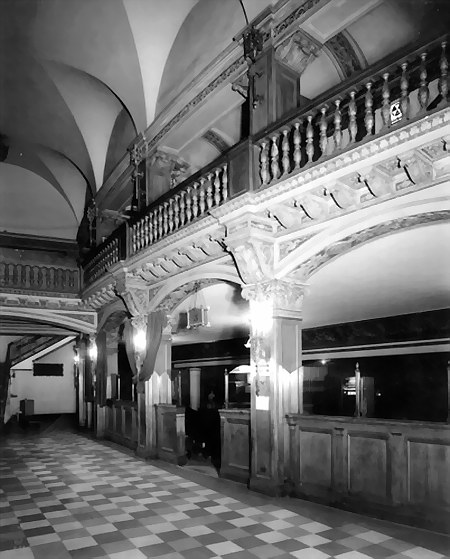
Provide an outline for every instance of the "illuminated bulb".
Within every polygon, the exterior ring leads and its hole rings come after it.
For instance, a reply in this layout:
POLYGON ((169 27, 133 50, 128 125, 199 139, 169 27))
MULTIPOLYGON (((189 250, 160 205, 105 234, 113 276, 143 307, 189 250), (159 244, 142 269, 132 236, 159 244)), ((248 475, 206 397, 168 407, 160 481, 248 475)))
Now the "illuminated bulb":
POLYGON ((251 322, 254 332, 258 335, 264 335, 268 333, 272 327, 273 320, 272 317, 272 306, 270 302, 262 300, 264 301, 251 301, 250 307, 251 317, 251 322))
POLYGON ((77 364, 79 363, 80 359, 78 354, 75 354, 74 357, 74 363, 77 364))
POLYGON ((329 360, 323 359, 322 358, 321 363, 322 365, 326 365, 328 361, 329 360))
POLYGON ((97 351, 97 347, 95 343, 91 344, 88 351, 89 356, 93 362, 94 361, 97 359, 98 352, 97 351))
POLYGON ((138 330, 134 336, 134 337, 133 341, 135 350, 139 352, 143 352, 146 348, 146 332, 143 330, 138 330))

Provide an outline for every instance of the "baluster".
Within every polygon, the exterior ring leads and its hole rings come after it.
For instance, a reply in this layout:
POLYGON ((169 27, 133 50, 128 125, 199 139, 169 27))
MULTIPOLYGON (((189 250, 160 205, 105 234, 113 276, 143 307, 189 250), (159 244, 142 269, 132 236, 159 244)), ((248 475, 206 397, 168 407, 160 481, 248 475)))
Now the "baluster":
POLYGON ((276 180, 280 177, 279 157, 278 140, 279 136, 277 134, 272 136, 272 142, 270 154, 271 158, 271 171, 272 179, 276 180))
POLYGON ((384 82, 382 88, 382 103, 381 114, 384 128, 389 128, 391 124, 390 113, 390 93, 388 80, 389 76, 389 72, 383 73, 384 82))
POLYGON ((186 221, 186 193, 187 192, 183 191, 180 194, 180 218, 181 226, 185 226, 184 225, 186 221))
POLYGON ((329 106, 325 105, 325 106, 321 108, 321 116, 319 124, 320 134, 320 148, 323 156, 326 150, 328 141, 327 134, 328 122, 327 124, 326 112, 329 106))
POLYGON ((438 83, 438 90, 441 96, 444 103, 447 101, 448 93, 448 61, 446 55, 446 48, 447 42, 443 41, 441 44, 442 48, 442 51, 439 64, 440 68, 440 77, 438 83))
POLYGON ((341 126, 342 116, 340 108, 341 99, 336 99, 335 104, 336 108, 334 114, 334 136, 333 136, 335 144, 335 149, 339 150, 341 148, 342 140, 342 135, 341 126))
POLYGON ((164 219, 163 214, 163 208, 164 207, 160 206, 158 208, 158 240, 160 240, 162 238, 163 234, 163 223, 164 219))
POLYGON ((139 251, 142 247, 143 232, 142 229, 142 220, 139 220, 138 224, 137 225, 137 248, 139 251))
POLYGON ((155 235, 154 236, 155 227, 154 216, 154 212, 153 210, 150 214, 149 219, 149 241, 150 245, 152 245, 154 241, 155 235))
POLYGON ((357 108, 355 98, 356 93, 354 90, 350 92, 350 101, 348 106, 348 110, 349 122, 348 126, 350 138, 350 143, 354 143, 356 141, 357 129, 357 120, 356 122, 357 108))
POLYGON ((306 130, 306 152, 308 160, 308 163, 313 161, 312 160, 314 155, 314 148, 313 144, 314 138, 314 132, 313 128, 312 121, 313 116, 309 114, 307 118, 308 122, 306 130))
POLYGON ((401 96, 400 102, 400 106, 402 114, 402 119, 409 120, 409 109, 410 103, 409 96, 408 92, 409 82, 407 74, 407 64, 406 62, 401 65, 402 70, 402 74, 400 82, 401 96))
POLYGON ((212 208, 213 202, 213 186, 212 179, 213 175, 214 174, 210 173, 207 176, 207 177, 206 200, 208 209, 212 208))
MULTIPOLYGON (((198 197, 199 199, 198 192, 198 183, 194 183, 193 185, 192 194, 192 211, 193 219, 195 219, 198 215, 199 210, 198 203, 198 197)), ((202 192, 204 189, 204 185, 205 179, 201 177, 200 182, 200 188, 202 192)))
POLYGON ((186 221, 188 224, 191 220, 192 213, 191 207, 192 209, 192 201, 190 193, 192 189, 191 187, 188 187, 186 191, 186 221))
POLYGON ((168 216, 168 202, 164 202, 163 207, 163 230, 164 236, 166 236, 168 232, 169 228, 168 221, 169 221, 168 216))
POLYGON ((222 182, 222 196, 224 203, 228 198, 228 165, 225 163, 223 167, 222 182))
POLYGON ((178 230, 180 223, 180 208, 179 203, 180 199, 180 195, 176 194, 174 198, 174 224, 175 230, 178 230))
POLYGON ((168 208, 169 228, 169 232, 172 232, 174 228, 174 207, 173 209, 174 200, 175 199, 171 198, 168 203, 168 208))
POLYGON ((131 252, 133 255, 136 251, 136 231, 135 233, 136 225, 134 224, 132 225, 131 234, 131 245, 130 250, 131 248, 131 252))
POLYGON ((294 161, 294 168, 299 170, 301 163, 301 137, 300 128, 301 122, 296 122, 294 125, 293 139, 294 149, 293 157, 294 161))
POLYGON ((290 171, 289 142, 288 132, 290 131, 288 129, 284 129, 282 133, 283 133, 282 146, 282 163, 283 175, 287 175, 290 171))
POLYGON ((269 184, 270 180, 268 169, 268 153, 266 148, 268 143, 264 141, 261 142, 260 161, 260 174, 261 180, 263 185, 269 184))
POLYGON ((425 111, 428 105, 430 95, 428 86, 427 81, 427 74, 426 61, 427 53, 423 52, 420 56, 421 56, 420 79, 420 86, 418 92, 418 99, 421 110, 425 111))
MULTIPOLYGON (((205 179, 201 178, 203 179, 200 179, 199 200, 199 207, 200 215, 201 215, 205 212, 206 204, 205 199, 206 195, 204 185, 205 179)), ((194 183, 194 188, 198 188, 198 183, 194 183)))
POLYGON ((150 216, 148 213, 145 217, 145 228, 144 226, 145 234, 144 238, 145 246, 145 247, 149 246, 149 242, 150 237, 149 236, 150 220, 150 216))
POLYGON ((214 186, 214 202, 215 206, 219 206, 221 199, 221 193, 220 189, 221 185, 221 182, 219 174, 220 172, 220 168, 215 169, 214 186))
POLYGON ((373 96, 371 91, 372 83, 369 81, 366 85, 366 89, 367 89, 365 97, 365 115, 364 119, 367 135, 371 135, 373 130, 374 122, 373 109, 372 111, 373 105, 373 96))

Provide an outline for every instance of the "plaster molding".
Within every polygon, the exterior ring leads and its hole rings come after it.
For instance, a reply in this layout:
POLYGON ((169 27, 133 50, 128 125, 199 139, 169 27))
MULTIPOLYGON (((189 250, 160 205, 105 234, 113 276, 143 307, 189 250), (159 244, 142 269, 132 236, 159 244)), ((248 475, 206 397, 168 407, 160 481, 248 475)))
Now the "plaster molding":
POLYGON ((373 226, 354 233, 336 241, 324 248, 305 262, 295 269, 295 276, 305 281, 320 269, 333 260, 366 243, 380 237, 386 236, 393 233, 431 224, 450 221, 450 210, 442 210, 444 211, 427 212, 395 219, 382 223, 373 226))
POLYGON ((351 41, 347 32, 343 31, 338 33, 332 37, 323 45, 324 49, 330 57, 336 61, 338 71, 342 80, 347 79, 355 73, 361 71, 366 65, 365 60, 361 60, 362 56, 361 52, 359 57, 352 40, 351 41))
POLYGON ((401 154, 421 147, 429 143, 437 142, 442 144, 442 139, 450 135, 450 109, 447 108, 375 139, 370 138, 360 145, 350 148, 338 155, 330 156, 329 159, 320 164, 307 165, 302 170, 291 177, 287 178, 254 193, 252 199, 253 204, 264 207, 290 199, 300 195, 306 191, 360 171, 390 158, 394 158, 401 154))
POLYGON ((5 304, 0 298, 0 315, 28 319, 60 326, 64 328, 79 332, 94 334, 97 328, 97 316, 96 312, 61 310, 45 307, 33 307, 27 306, 26 301, 18 301, 15 305, 11 305, 9 301, 5 304))
POLYGON ((277 46, 275 50, 276 55, 279 60, 288 66, 300 76, 305 70, 320 54, 322 47, 302 30, 297 30, 277 46))

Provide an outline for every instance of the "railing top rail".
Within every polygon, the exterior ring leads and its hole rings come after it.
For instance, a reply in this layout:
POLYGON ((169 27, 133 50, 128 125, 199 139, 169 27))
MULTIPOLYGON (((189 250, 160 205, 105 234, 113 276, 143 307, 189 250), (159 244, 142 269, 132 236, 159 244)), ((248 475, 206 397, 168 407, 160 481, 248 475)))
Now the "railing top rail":
POLYGON ((393 67, 400 67, 402 63, 418 57, 421 53, 440 46, 443 41, 449 41, 450 34, 444 34, 434 38, 428 37, 411 45, 404 47, 390 54, 374 64, 357 73, 349 79, 339 83, 321 94, 302 107, 297 108, 289 112, 280 120, 259 132, 252 137, 253 142, 257 143, 264 138, 274 133, 279 132, 282 128, 291 123, 293 119, 305 117, 325 104, 331 99, 335 99, 354 89, 356 90, 374 76, 381 77, 382 73, 393 67))

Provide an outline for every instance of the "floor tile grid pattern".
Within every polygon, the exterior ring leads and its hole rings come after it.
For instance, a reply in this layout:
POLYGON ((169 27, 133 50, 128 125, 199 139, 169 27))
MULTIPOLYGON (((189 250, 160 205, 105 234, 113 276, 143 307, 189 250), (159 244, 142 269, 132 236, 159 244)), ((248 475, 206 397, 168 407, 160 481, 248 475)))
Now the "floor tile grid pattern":
POLYGON ((236 498, 185 478, 181 468, 177 474, 165 469, 162 463, 147 463, 117 448, 102 444, 77 434, 58 435, 3 441, 0 456, 0 559, 92 559, 96 558, 133 559, 155 558, 164 559, 206 559, 223 557, 227 559, 267 559, 278 558, 317 559, 441 559, 447 557, 445 549, 433 549, 393 537, 377 529, 371 529, 371 519, 354 515, 361 522, 348 522, 348 517, 336 510, 323 507, 324 514, 311 511, 307 503, 298 500, 297 513, 258 495, 258 506, 252 505, 251 493, 242 487, 242 498, 236 498))

